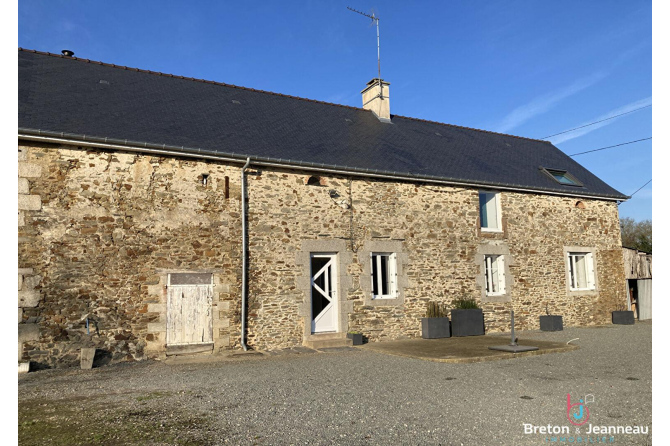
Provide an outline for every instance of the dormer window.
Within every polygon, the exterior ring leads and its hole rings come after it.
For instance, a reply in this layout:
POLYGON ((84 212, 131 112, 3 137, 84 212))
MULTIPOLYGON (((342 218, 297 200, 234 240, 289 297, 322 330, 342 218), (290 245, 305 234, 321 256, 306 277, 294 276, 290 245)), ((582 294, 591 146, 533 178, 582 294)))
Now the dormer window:
POLYGON ((559 183, 563 185, 582 187, 584 185, 572 175, 564 170, 553 169, 545 168, 541 168, 542 171, 549 176, 559 183))

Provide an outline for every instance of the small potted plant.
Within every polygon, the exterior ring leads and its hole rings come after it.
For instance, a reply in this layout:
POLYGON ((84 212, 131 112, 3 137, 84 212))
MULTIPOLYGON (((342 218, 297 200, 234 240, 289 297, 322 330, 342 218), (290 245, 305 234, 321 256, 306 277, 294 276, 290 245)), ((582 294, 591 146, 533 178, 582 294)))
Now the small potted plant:
POLYGON ((562 316, 558 315, 551 315, 548 309, 548 305, 546 305, 546 315, 540 316, 540 331, 563 331, 563 321, 562 316))
POLYGON ((355 331, 349 331, 347 334, 347 338, 352 339, 353 345, 362 345, 363 343, 363 337, 362 333, 355 331))
POLYGON ((474 299, 463 297, 452 302, 453 309, 451 311, 452 337, 484 335, 485 333, 483 311, 474 299))
POLYGON ((629 325, 633 325, 635 321, 635 315, 634 311, 625 310, 625 306, 621 305, 614 311, 612 311, 612 324, 629 325))
POLYGON ((451 336, 450 326, 450 322, 443 308, 436 302, 430 301, 427 305, 426 317, 421 319, 422 325, 422 338, 426 339, 447 338, 451 336))

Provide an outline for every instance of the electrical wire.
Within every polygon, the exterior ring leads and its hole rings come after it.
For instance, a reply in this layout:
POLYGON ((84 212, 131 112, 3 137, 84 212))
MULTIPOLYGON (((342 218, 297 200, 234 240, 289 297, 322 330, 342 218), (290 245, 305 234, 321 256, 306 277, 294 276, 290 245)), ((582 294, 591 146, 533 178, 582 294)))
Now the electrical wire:
POLYGON ((648 107, 651 107, 651 104, 632 110, 610 117, 597 121, 587 124, 574 128, 561 132, 547 136, 548 137, 541 138, 542 140, 546 139, 566 133, 579 129, 586 127, 602 122, 616 118, 648 107))
POLYGON ((629 196, 632 198, 633 194, 634 195, 646 186, 653 180, 651 179, 644 184, 644 185, 639 188, 629 196))
POLYGON ((610 146, 604 147, 583 152, 581 152, 569 155, 570 157, 584 154, 603 150, 607 149, 621 146, 634 143, 649 140, 653 139, 651 138, 653 137, 649 137, 647 138, 641 139, 610 146))

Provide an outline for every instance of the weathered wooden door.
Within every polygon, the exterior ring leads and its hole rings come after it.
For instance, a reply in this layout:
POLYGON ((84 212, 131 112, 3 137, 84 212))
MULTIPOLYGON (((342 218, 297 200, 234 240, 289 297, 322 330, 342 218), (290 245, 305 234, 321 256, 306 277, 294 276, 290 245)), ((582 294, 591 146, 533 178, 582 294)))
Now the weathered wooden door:
POLYGON ((652 319, 652 279, 637 280, 637 287, 638 295, 637 299, 638 315, 639 320, 647 320, 652 319))
POLYGON ((168 279, 167 296, 167 345, 173 345, 204 344, 213 343, 212 308, 213 287, 211 274, 195 274, 182 273, 178 274, 170 274, 168 279))

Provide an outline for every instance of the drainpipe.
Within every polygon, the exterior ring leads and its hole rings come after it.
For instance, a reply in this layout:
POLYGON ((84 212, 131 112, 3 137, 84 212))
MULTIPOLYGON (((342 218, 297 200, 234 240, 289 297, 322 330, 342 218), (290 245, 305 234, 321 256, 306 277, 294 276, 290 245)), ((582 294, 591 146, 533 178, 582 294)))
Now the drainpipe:
POLYGON ((246 213, 246 208, 247 204, 246 199, 246 181, 245 172, 250 164, 250 158, 247 158, 246 162, 241 171, 241 203, 242 233, 242 292, 241 315, 241 337, 240 341, 244 351, 248 350, 245 340, 246 332, 247 306, 247 255, 248 257, 247 242, 246 213))

